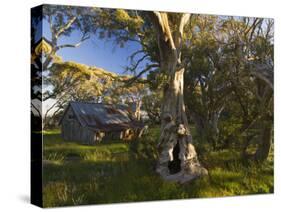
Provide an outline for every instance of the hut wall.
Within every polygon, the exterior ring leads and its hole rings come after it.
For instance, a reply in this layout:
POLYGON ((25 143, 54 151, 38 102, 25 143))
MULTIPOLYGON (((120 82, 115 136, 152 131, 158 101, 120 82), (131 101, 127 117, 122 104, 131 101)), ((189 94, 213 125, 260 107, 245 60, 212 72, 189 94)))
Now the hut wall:
POLYGON ((93 130, 87 127, 80 127, 80 139, 79 139, 83 144, 92 145, 96 143, 96 135, 97 133, 93 130))
POLYGON ((64 140, 81 141, 83 141, 83 128, 78 121, 71 108, 70 107, 64 116, 61 124, 62 136, 64 140))

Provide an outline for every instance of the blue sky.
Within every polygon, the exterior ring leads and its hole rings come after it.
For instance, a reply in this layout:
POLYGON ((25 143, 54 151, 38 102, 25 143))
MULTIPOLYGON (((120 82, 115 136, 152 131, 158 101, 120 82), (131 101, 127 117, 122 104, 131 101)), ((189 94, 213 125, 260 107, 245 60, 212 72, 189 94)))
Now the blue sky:
MULTIPOLYGON (((123 48, 121 48, 114 43, 113 40, 109 41, 104 39, 103 40, 99 39, 96 35, 91 35, 91 38, 83 42, 79 47, 75 48, 64 48, 58 51, 57 54, 62 57, 63 61, 72 61, 84 64, 86 65, 99 67, 104 69, 108 71, 114 72, 120 74, 124 74, 124 67, 130 65, 129 56, 136 51, 141 49, 141 47, 138 43, 134 42, 127 42, 123 48)), ((69 36, 61 36, 58 41, 58 45, 67 44, 76 44, 81 38, 81 32, 77 31, 73 31, 69 36)), ((48 22, 44 20, 43 23, 43 36, 51 41, 51 35, 49 26, 48 22)), ((47 109, 55 103, 55 99, 49 99, 43 103, 43 115, 47 109)), ((41 39, 40 29, 36 35, 37 39, 41 39)), ((138 67, 141 69, 148 61, 144 61, 142 66, 138 67)), ((43 86, 43 89, 53 89, 50 86, 46 87, 43 86)), ((142 57, 142 55, 139 55, 138 58, 142 57)))
MULTIPOLYGON (((106 70, 121 74, 125 73, 124 67, 128 66, 131 62, 127 59, 132 53, 142 48, 138 43, 134 42, 127 42, 123 48, 118 47, 112 40, 99 39, 96 35, 91 35, 91 38, 83 42, 79 47, 75 48, 63 48, 56 53, 65 61, 73 61, 91 66, 94 66, 106 69, 106 70)), ((78 42, 81 38, 81 32, 77 31, 73 31, 69 37, 63 36, 58 40, 58 45, 65 44, 74 44, 78 42)), ((50 39, 50 32, 49 25, 45 20, 43 23, 43 36, 50 39)))

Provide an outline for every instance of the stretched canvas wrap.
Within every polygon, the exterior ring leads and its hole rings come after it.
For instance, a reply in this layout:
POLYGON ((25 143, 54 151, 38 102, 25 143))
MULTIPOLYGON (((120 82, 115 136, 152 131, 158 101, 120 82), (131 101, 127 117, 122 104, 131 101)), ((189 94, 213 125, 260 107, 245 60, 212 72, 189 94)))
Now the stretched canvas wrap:
POLYGON ((274 193, 273 167, 274 159, 273 126, 273 116, 274 91, 273 80, 274 20, 269 18, 261 18, 195 14, 183 13, 55 5, 42 5, 31 9, 31 191, 31 202, 41 207, 50 207, 95 204, 215 197, 274 193))

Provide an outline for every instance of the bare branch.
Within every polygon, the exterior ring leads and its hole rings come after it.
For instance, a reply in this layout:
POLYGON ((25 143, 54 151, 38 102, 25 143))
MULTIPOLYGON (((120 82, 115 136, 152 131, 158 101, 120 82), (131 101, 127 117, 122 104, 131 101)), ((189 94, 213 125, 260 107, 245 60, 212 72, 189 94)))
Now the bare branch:
POLYGON ((61 95, 53 105, 46 110, 46 112, 44 116, 44 120, 46 120, 48 114, 55 106, 59 105, 59 103, 67 94, 67 92, 65 92, 65 93, 61 95))
POLYGON ((64 32, 71 27, 72 24, 76 21, 77 17, 75 16, 73 17, 63 26, 59 29, 55 35, 56 39, 57 38, 64 32))
POLYGON ((149 13, 148 14, 156 30, 157 35, 157 39, 160 56, 159 62, 160 61, 161 68, 164 72, 166 71, 168 72, 174 69, 170 67, 172 66, 176 66, 177 60, 179 57, 172 35, 171 29, 170 29, 168 17, 167 13, 163 12, 158 12, 154 11, 149 13), (167 57, 174 61, 173 65, 167 61, 167 57))
POLYGON ((263 19, 261 19, 257 18, 253 24, 250 29, 251 33, 249 38, 249 42, 251 42, 255 31, 258 25, 261 25, 263 21, 263 19))
POLYGON ((141 53, 145 53, 144 50, 139 50, 135 52, 128 57, 128 60, 129 58, 132 62, 134 58, 134 57, 139 54, 141 53))
POLYGON ((145 58, 150 57, 148 56, 150 55, 146 54, 137 61, 135 62, 137 63, 133 64, 133 66, 128 68, 129 71, 134 72, 135 72, 137 68, 140 64, 141 62, 145 60, 145 58))
POLYGON ((136 81, 138 79, 145 73, 149 71, 153 68, 159 67, 159 65, 157 64, 151 64, 145 67, 147 68, 144 69, 135 76, 127 80, 124 80, 122 81, 126 83, 126 85, 130 85, 136 81))
POLYGON ((267 27, 265 37, 267 40, 271 38, 269 36, 273 26, 273 22, 274 23, 270 18, 267 22, 267 27))
POLYGON ((152 13, 154 13, 158 20, 158 23, 159 27, 158 27, 161 31, 162 32, 162 36, 164 36, 164 40, 167 42, 168 41, 172 49, 176 49, 172 35, 171 30, 169 24, 168 17, 167 13, 159 12, 155 11, 152 13))
POLYGON ((56 43, 55 33, 54 30, 52 20, 52 15, 50 15, 48 16, 48 20, 50 27, 51 35, 52 39, 52 43, 56 43))
MULTIPOLYGON (((31 105, 38 114, 41 119, 42 117, 41 110, 39 109, 31 102, 31 105)), ((32 111, 32 110, 31 109, 31 111, 32 111)), ((35 115, 35 114, 34 113, 34 115, 35 115)))
MULTIPOLYGON (((175 47, 179 50, 181 49, 182 45, 183 35, 184 28, 187 24, 189 20, 191 15, 187 13, 184 13, 181 17, 179 26, 178 30, 174 34, 174 41, 175 47)), ((178 56, 179 54, 180 51, 178 52, 178 56)))
POLYGON ((179 27, 179 31, 181 38, 183 35, 183 30, 185 26, 188 22, 190 18, 191 15, 188 13, 184 13, 181 18, 179 27))
POLYGON ((258 64, 250 63, 250 66, 251 74, 265 82, 272 90, 274 89, 273 86, 273 70, 269 64, 258 64))
POLYGON ((84 33, 81 39, 78 43, 74 44, 64 44, 56 47, 56 51, 57 51, 60 49, 69 47, 67 48, 76 48, 80 46, 84 41, 90 38, 90 36, 88 35, 85 34, 87 33, 84 33))
POLYGON ((48 114, 57 104, 57 102, 55 102, 51 107, 47 109, 44 116, 44 120, 46 120, 48 114))

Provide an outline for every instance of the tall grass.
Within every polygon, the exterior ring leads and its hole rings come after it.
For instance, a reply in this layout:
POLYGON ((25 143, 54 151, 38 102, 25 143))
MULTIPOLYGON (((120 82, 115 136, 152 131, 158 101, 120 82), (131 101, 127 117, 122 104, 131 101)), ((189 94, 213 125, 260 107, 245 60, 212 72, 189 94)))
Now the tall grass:
MULTIPOLYGON (((66 142, 62 140, 58 130, 44 133, 44 158, 45 160, 43 172, 43 199, 45 207, 51 207, 71 205, 94 204, 123 202, 160 200, 190 198, 231 196, 266 193, 272 193, 274 189, 273 172, 273 157, 266 163, 262 165, 248 163, 246 164, 239 160, 239 153, 228 150, 223 150, 215 152, 209 152, 200 159, 209 172, 209 176, 201 179, 196 180, 185 185, 163 181, 154 171, 154 162, 148 158, 144 158, 151 154, 149 148, 141 147, 139 151, 144 152, 144 157, 130 157, 133 144, 125 143, 121 141, 112 141, 90 146, 82 145, 77 142, 66 142)), ((152 144, 156 142, 159 135, 159 128, 152 128, 149 133, 144 139, 150 140, 146 143, 152 144)), ((146 142, 141 140, 137 142, 146 142)))

